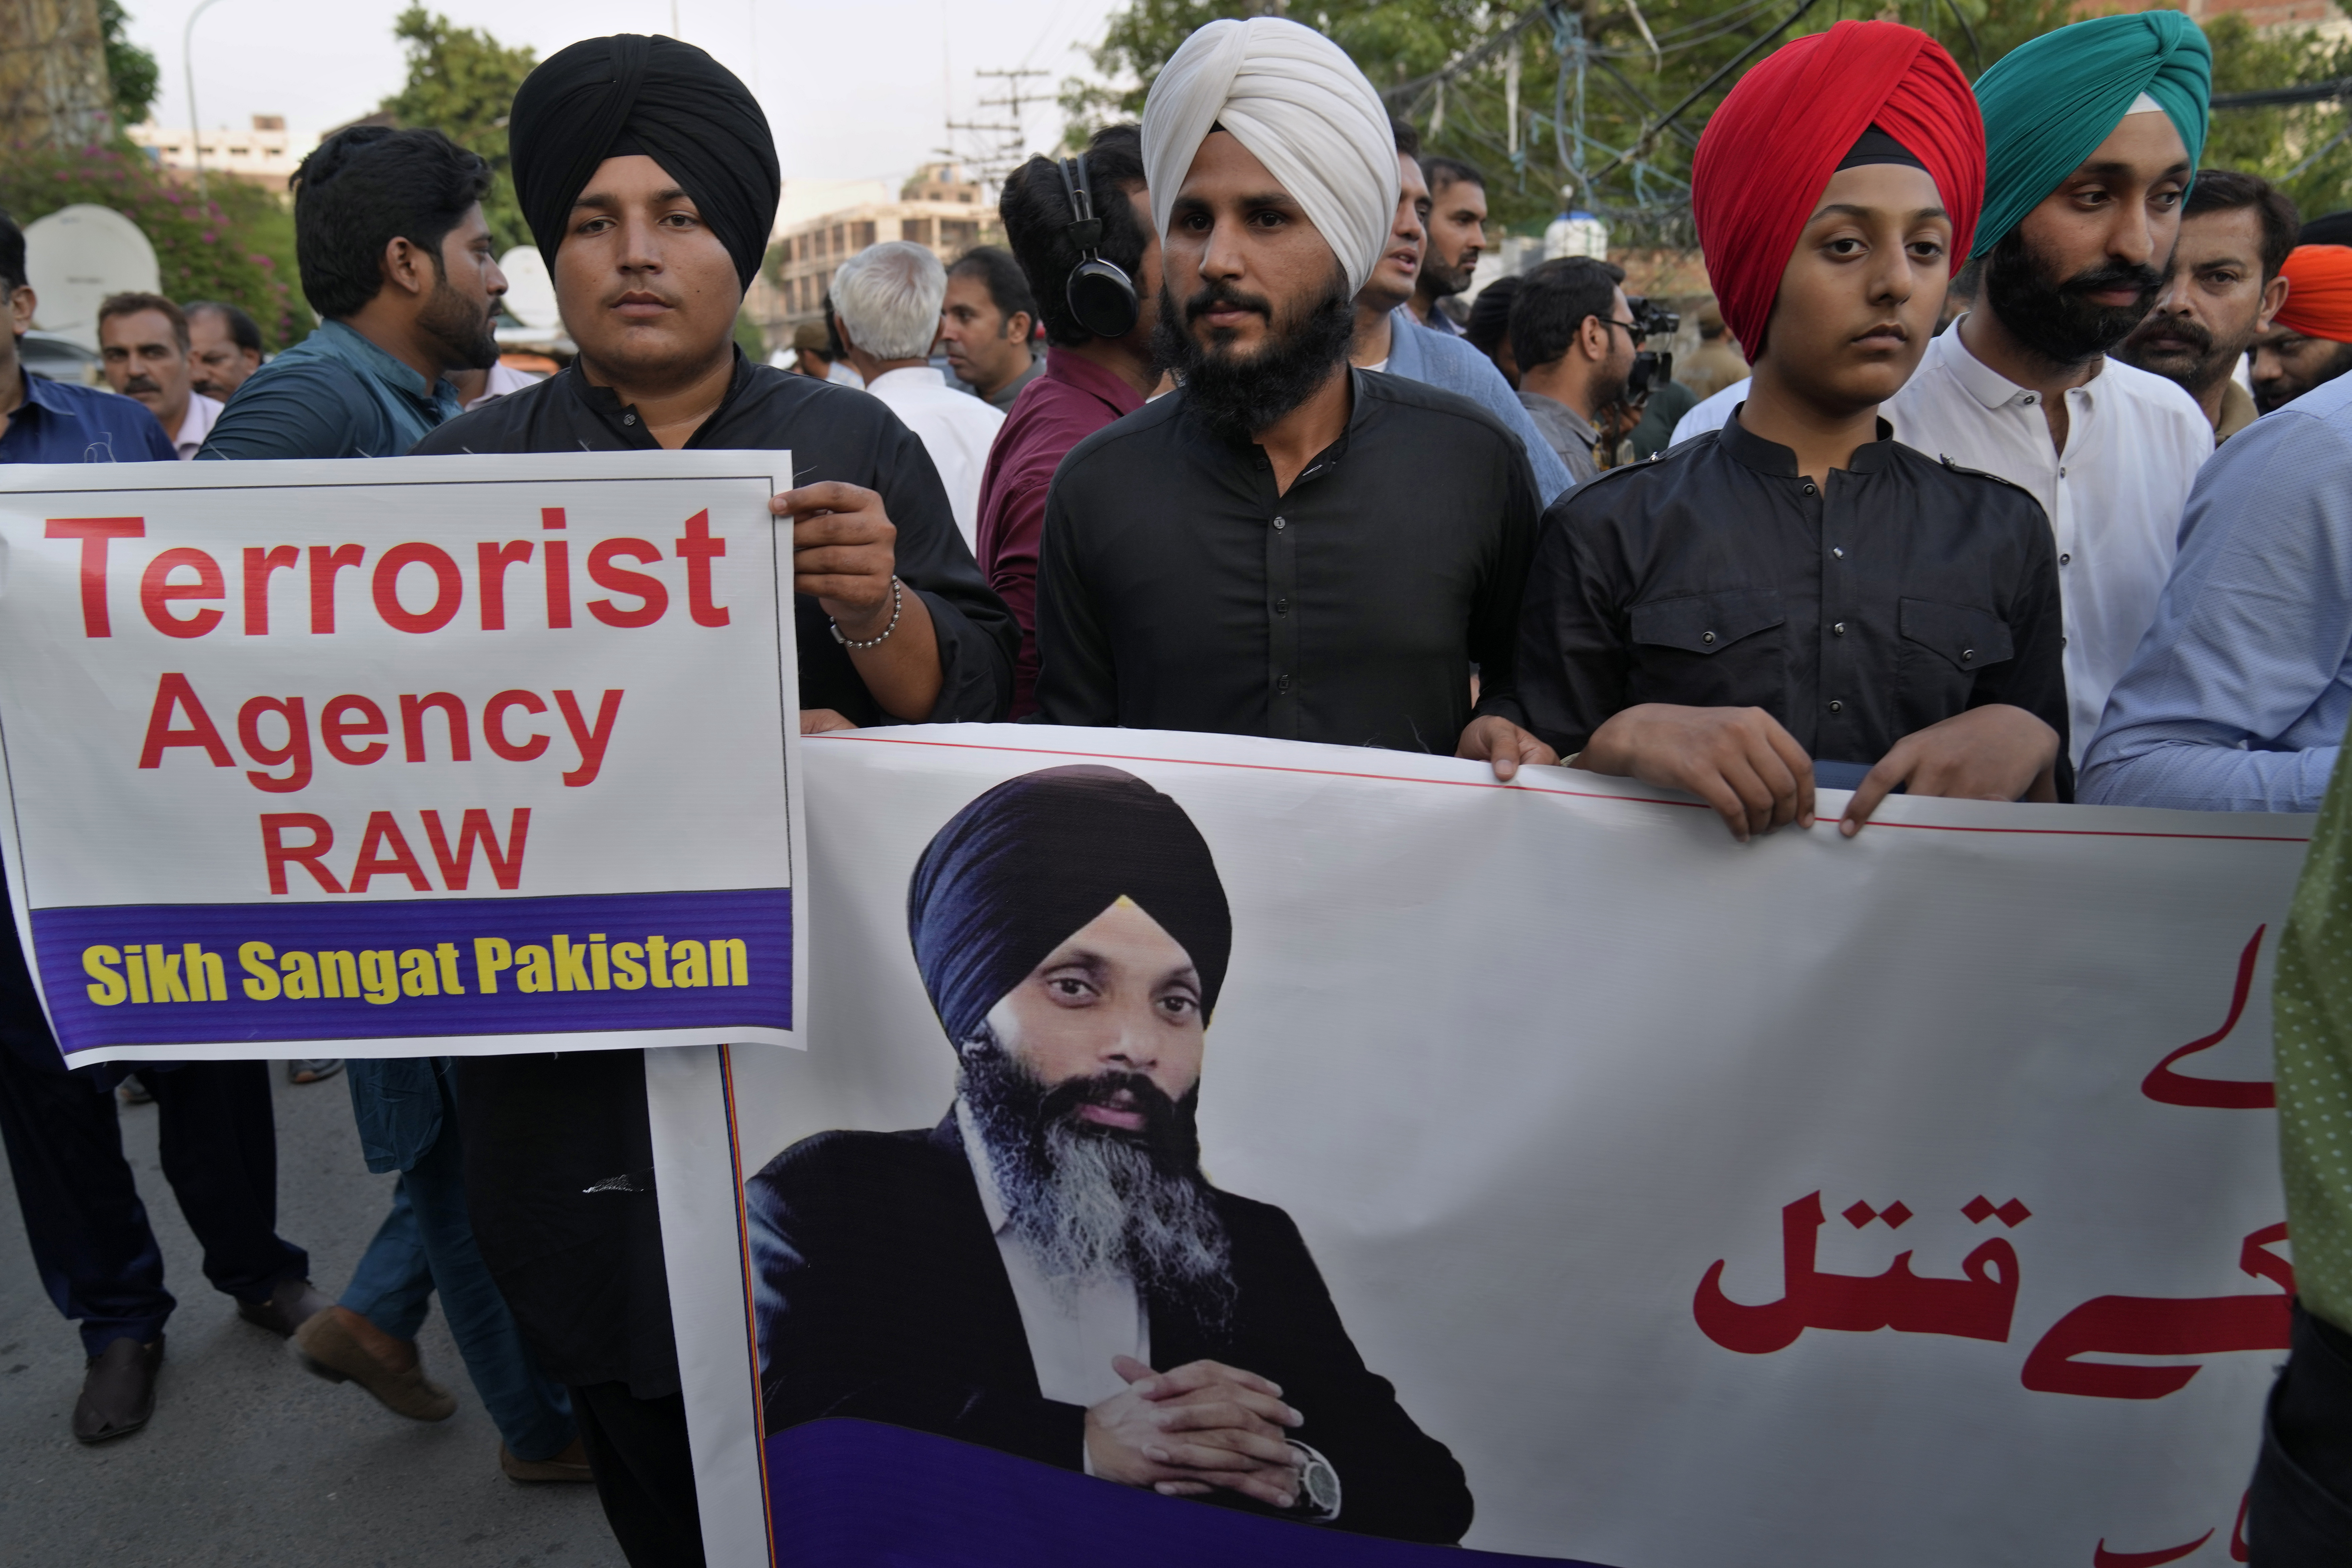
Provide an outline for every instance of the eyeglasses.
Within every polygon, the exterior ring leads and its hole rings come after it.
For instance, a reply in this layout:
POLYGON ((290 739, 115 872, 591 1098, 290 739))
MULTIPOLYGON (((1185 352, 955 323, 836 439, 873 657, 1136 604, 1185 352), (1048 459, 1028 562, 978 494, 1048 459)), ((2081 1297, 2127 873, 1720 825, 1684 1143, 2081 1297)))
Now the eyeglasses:
POLYGON ((1628 331, 1630 340, 1637 348, 1645 342, 1647 334, 1645 329, 1636 323, 1619 321, 1612 318, 1594 318, 1605 321, 1608 325, 1623 329, 1628 331))

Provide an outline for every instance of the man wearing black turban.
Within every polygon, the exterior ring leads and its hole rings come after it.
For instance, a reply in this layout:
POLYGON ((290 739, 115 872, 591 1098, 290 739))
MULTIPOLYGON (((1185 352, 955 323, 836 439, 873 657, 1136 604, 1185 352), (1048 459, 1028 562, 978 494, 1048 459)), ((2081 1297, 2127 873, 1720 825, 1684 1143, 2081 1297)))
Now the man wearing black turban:
MULTIPOLYGON (((974 565, 923 446, 876 399, 747 361, 731 341, 745 286, 757 268, 779 195, 776 153, 764 117, 743 84, 698 48, 667 38, 625 36, 574 43, 538 67, 518 90, 508 130, 518 195, 545 256, 578 360, 560 374, 442 426, 415 449, 421 455, 680 448, 790 449, 800 487, 772 498, 771 511, 791 522, 803 731, 888 721, 990 721, 1006 711, 1017 629, 974 565)), ((460 1069, 459 1104, 474 1224, 483 1254, 543 1367, 570 1387, 607 1515, 632 1564, 702 1563, 698 1518, 654 1189, 650 1129, 640 1054, 616 1051, 469 1059, 460 1069)))
POLYGON ((1017 777, 974 800, 932 838, 908 888, 908 931, 922 980, 960 1062, 957 1101, 937 1128, 898 1132, 826 1131, 787 1149, 747 1184, 766 1431, 835 1415, 876 1420, 971 1442, 1111 1481, 1393 1539, 1452 1543, 1468 1529, 1473 1507, 1460 1465, 1419 1428, 1356 1352, 1296 1226, 1280 1209, 1217 1190, 1201 1174, 1195 1121, 1204 1034, 1228 969, 1231 915, 1209 847, 1180 806, 1140 779, 1108 768, 1080 765, 1017 777))

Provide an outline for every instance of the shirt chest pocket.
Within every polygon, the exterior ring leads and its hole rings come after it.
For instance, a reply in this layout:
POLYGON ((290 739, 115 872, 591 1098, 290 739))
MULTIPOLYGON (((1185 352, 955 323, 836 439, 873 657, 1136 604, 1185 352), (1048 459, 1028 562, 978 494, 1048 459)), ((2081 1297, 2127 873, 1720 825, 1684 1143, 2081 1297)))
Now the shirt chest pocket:
POLYGON ((1632 702, 1662 702, 1697 706, 1763 706, 1777 713, 1784 707, 1787 678, 1786 615, 1780 593, 1774 589, 1735 589, 1659 599, 1634 605, 1628 615, 1633 659, 1628 695, 1632 702))
POLYGON ((2013 658, 2014 639, 2008 623, 1986 609, 1936 601, 1904 597, 1898 606, 1901 640, 1898 674, 1906 731, 1955 714, 1967 706, 1977 674, 2013 658))

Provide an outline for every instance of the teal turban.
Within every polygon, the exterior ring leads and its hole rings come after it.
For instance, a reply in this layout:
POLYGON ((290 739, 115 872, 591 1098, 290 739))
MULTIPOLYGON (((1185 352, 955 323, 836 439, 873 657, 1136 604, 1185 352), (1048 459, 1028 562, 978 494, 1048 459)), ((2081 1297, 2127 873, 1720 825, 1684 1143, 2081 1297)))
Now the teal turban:
POLYGON ((2158 10, 2084 20, 2033 38, 2003 57, 1975 85, 1987 132, 1988 174, 1984 206, 1971 256, 1985 256, 2105 142, 2143 92, 2159 105, 2182 137, 2192 170, 2198 163, 2208 126, 2212 51, 2198 26, 2178 11, 2158 10))

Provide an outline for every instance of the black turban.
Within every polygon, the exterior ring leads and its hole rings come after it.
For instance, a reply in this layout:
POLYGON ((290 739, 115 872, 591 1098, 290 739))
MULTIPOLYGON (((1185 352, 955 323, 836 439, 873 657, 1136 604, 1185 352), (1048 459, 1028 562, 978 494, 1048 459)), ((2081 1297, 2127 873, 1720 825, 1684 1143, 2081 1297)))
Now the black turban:
POLYGON ((1203 1022, 1213 1011, 1229 961, 1232 931, 1229 907, 1209 846, 1175 801, 1130 774, 1105 766, 1056 767, 1007 781, 971 802, 933 837, 912 876, 908 904, 909 936, 923 983, 951 1042, 970 1040, 991 1010, 1066 941, 1125 895, 1185 948, 1201 979, 1203 1022))
POLYGON ((509 127, 511 170, 519 202, 551 271, 573 205, 604 159, 633 154, 648 155, 676 180, 730 252, 746 289, 762 261, 781 195, 779 158, 765 114, 740 80, 702 49, 669 37, 625 34, 578 41, 533 68, 515 95, 509 127))

